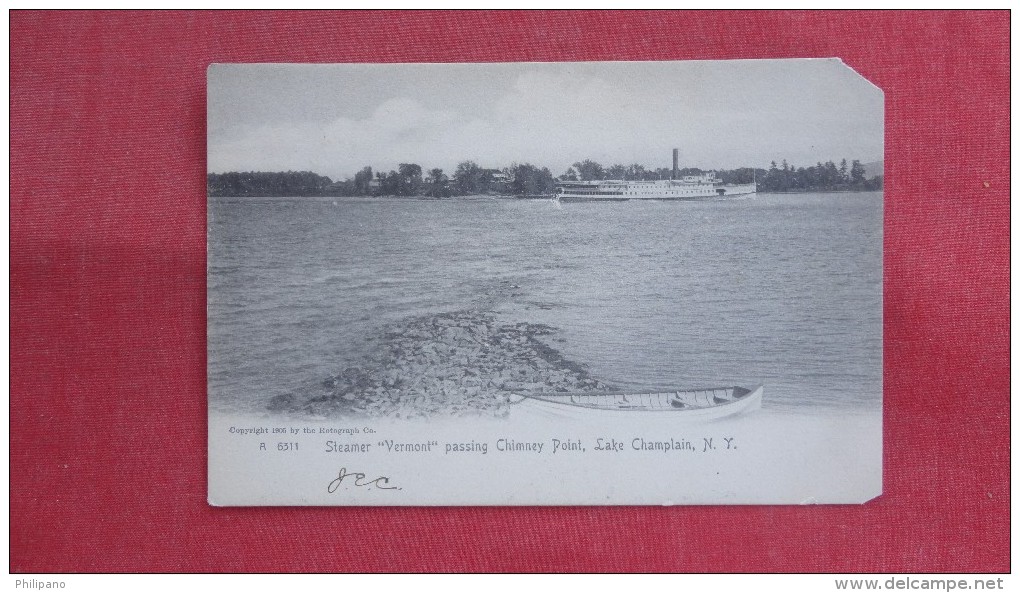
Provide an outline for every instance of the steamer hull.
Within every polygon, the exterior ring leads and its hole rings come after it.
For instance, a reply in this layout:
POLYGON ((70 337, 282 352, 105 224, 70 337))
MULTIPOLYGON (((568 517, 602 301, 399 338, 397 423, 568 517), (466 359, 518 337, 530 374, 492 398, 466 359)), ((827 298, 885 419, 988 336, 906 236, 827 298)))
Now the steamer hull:
POLYGON ((562 201, 609 201, 654 200, 693 201, 725 199, 750 196, 756 194, 756 184, 714 184, 659 182, 598 182, 582 186, 562 184, 556 196, 562 201))

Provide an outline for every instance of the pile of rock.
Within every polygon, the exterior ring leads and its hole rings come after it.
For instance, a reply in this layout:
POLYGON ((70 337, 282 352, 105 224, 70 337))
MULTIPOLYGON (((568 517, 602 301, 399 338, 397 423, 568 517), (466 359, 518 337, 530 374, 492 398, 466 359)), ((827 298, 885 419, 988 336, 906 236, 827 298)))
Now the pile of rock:
POLYGON ((491 313, 458 312, 411 319, 386 333, 379 353, 368 360, 364 366, 348 368, 312 387, 273 398, 269 404, 269 410, 328 417, 347 416, 385 416, 401 418, 424 418, 442 415, 507 415, 515 393, 566 392, 609 390, 610 386, 590 376, 583 367, 562 357, 560 353, 537 338, 553 333, 549 326, 523 323, 499 324, 491 313))

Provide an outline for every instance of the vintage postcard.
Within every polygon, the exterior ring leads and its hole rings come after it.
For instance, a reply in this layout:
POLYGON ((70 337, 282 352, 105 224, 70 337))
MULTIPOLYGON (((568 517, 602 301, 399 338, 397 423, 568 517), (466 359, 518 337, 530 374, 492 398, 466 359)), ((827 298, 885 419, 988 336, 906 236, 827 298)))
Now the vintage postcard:
POLYGON ((865 503, 882 490, 883 92, 837 59, 671 62, 328 65, 216 64, 208 70, 208 331, 209 503, 215 505, 630 505, 865 503))

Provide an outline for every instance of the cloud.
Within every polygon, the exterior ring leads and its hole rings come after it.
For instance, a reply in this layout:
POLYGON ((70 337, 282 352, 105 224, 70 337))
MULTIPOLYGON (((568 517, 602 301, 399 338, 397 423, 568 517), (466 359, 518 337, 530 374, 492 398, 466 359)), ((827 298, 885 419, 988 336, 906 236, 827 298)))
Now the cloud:
POLYGON ((699 70, 697 76, 638 75, 625 68, 596 70, 589 66, 563 66, 522 71, 488 102, 470 93, 458 93, 458 84, 407 86, 358 118, 338 117, 326 121, 252 124, 209 141, 209 171, 248 170, 311 170, 338 179, 350 176, 366 164, 377 170, 395 169, 401 161, 452 171, 458 162, 471 159, 486 167, 503 167, 515 162, 531 162, 559 174, 578 159, 591 158, 608 164, 640 163, 650 167, 670 166, 670 148, 679 147, 684 165, 713 167, 765 164, 775 158, 807 165, 819 160, 881 156, 881 102, 854 103, 854 84, 840 95, 826 77, 778 82, 761 74, 756 78, 741 78, 717 69, 699 70))
POLYGON ((438 166, 450 170, 460 161, 471 159, 487 167, 500 167, 523 161, 556 168, 557 174, 575 160, 591 157, 607 158, 612 155, 634 153, 647 145, 646 137, 656 129, 657 121, 646 118, 647 102, 598 77, 536 72, 518 76, 511 92, 497 101, 486 117, 470 116, 453 108, 430 109, 414 98, 400 97, 384 101, 365 119, 339 118, 321 125, 307 122, 258 126, 224 141, 210 141, 209 162, 210 171, 247 170, 311 170, 339 177, 349 176, 362 167, 393 168, 400 162, 416 162, 426 167, 438 166))
POLYGON ((268 124, 254 127, 230 140, 209 143, 209 170, 214 171, 243 170, 311 170, 332 175, 338 178, 351 175, 363 166, 395 167, 398 162, 416 162, 427 164, 449 158, 442 156, 459 150, 460 158, 470 158, 475 138, 491 137, 492 127, 479 120, 467 118, 452 109, 430 110, 414 99, 403 97, 385 101, 365 119, 339 118, 323 124, 307 123, 268 124))

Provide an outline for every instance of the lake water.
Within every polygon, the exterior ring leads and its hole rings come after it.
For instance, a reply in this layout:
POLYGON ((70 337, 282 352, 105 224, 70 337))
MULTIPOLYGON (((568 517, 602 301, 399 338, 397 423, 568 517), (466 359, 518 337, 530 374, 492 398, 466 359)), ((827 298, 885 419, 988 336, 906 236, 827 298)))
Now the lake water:
POLYGON ((765 408, 822 414, 880 410, 882 389, 882 193, 768 195, 730 201, 573 203, 479 198, 440 201, 344 198, 210 199, 208 290, 209 398, 213 410, 264 413, 268 399, 357 364, 388 327, 412 316, 467 310, 493 311, 506 322, 544 323, 558 329, 548 343, 607 383, 630 388, 766 384, 765 408))

